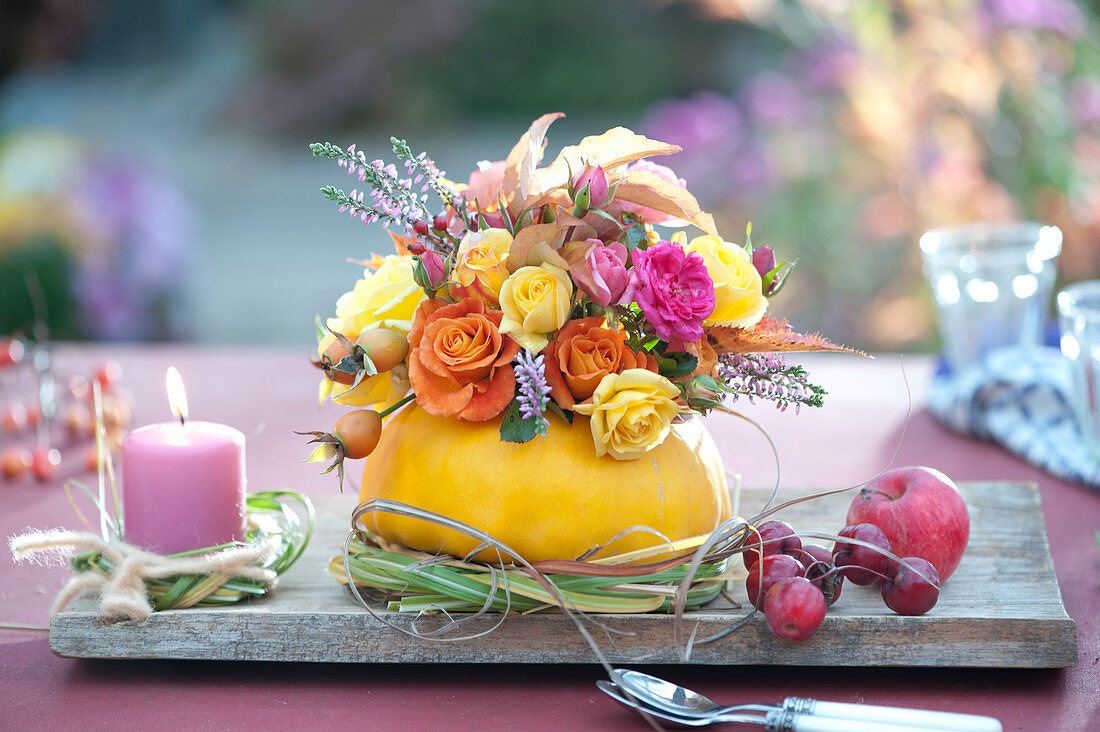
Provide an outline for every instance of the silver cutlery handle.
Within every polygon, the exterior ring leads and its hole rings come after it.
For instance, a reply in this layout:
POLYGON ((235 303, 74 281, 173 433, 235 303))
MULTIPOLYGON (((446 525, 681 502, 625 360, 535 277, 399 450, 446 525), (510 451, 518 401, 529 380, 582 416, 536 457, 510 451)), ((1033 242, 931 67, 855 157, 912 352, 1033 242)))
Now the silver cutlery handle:
POLYGON ((1002 723, 995 718, 976 715, 872 705, 830 702, 795 698, 784 700, 784 708, 814 717, 879 722, 921 728, 929 730, 952 730, 958 732, 1002 732, 1002 723))
MULTIPOLYGON (((888 723, 880 721, 805 715, 786 710, 776 710, 766 716, 764 722, 768 732, 913 732, 921 728, 905 725, 888 723)), ((711 721, 722 721, 724 717, 718 716, 711 721)))

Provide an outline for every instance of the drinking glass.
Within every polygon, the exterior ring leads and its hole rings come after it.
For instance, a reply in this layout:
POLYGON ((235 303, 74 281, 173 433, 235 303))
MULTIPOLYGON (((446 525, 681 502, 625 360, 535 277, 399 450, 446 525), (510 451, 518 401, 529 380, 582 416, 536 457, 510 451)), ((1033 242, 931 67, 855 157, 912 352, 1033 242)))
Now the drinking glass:
POLYGON ((1031 222, 985 223, 935 229, 922 234, 920 245, 925 275, 930 283, 936 305, 944 355, 952 370, 958 371, 977 364, 993 349, 1008 346, 1038 346, 1042 341, 1043 330, 1056 274, 1056 261, 1062 246, 1062 232, 1056 227, 1031 222))
POLYGON ((1072 403, 1084 440, 1094 456, 1100 457, 1100 279, 1071 285, 1062 290, 1057 297, 1057 305, 1061 335, 1061 349, 1069 363, 1072 376, 1072 403))

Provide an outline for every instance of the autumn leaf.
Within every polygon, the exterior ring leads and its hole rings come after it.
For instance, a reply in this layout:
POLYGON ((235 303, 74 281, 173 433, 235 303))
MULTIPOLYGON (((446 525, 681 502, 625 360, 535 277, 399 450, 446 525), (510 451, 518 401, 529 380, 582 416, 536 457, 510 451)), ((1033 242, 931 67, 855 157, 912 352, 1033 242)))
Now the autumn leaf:
POLYGON ((505 169, 501 192, 506 201, 525 200, 528 194, 532 176, 542 157, 546 133, 550 125, 558 119, 565 116, 563 113, 549 113, 536 119, 511 150, 505 161, 505 169))
POLYGON ((818 334, 803 334, 793 331, 786 320, 765 317, 752 328, 734 328, 726 326, 707 326, 705 330, 708 340, 717 353, 745 353, 828 351, 852 353, 867 356, 863 352, 834 344, 818 334))
POLYGON ((509 272, 514 272, 524 266, 548 261, 565 269, 569 268, 555 251, 564 242, 565 230, 556 224, 539 224, 523 228, 517 234, 510 248, 506 264, 509 272))
POLYGON ((713 218, 703 212, 694 196, 684 188, 669 180, 649 171, 636 171, 630 173, 620 180, 616 189, 615 199, 643 206, 694 224, 707 233, 718 236, 713 218))
POLYGON ((540 205, 548 194, 568 185, 570 172, 576 173, 587 164, 601 166, 607 171, 647 157, 672 154, 681 151, 680 147, 647 138, 623 127, 616 127, 600 135, 584 137, 578 145, 565 147, 548 167, 534 171, 530 188, 524 207, 540 205))

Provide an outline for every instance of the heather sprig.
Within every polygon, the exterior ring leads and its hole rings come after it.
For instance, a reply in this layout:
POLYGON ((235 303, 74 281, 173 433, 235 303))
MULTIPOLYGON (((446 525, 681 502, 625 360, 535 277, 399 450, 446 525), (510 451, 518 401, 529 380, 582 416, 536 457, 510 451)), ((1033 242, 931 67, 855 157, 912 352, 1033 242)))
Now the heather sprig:
MULTIPOLYGON (((354 144, 346 150, 327 142, 310 144, 310 148, 315 156, 336 159, 338 164, 348 170, 349 175, 357 175, 360 181, 369 184, 371 190, 352 190, 349 194, 332 186, 326 186, 321 189, 325 198, 338 203, 342 212, 348 211, 351 217, 359 217, 366 225, 380 220, 387 226, 392 223, 400 225, 410 234, 414 233, 416 223, 429 221, 431 217, 425 204, 427 193, 418 193, 413 190, 417 178, 399 178, 394 164, 384 164, 382 160, 368 161, 364 153, 356 150, 354 144)), ((419 174, 419 180, 423 180, 423 174, 419 174)))
POLYGON ((544 355, 535 356, 528 349, 523 349, 517 356, 514 362, 515 375, 518 388, 517 399, 522 418, 540 420, 541 425, 540 432, 548 426, 548 421, 543 415, 547 407, 551 388, 546 382, 544 367, 544 355))
POLYGON ((445 179, 446 172, 438 169, 433 160, 427 157, 426 151, 414 156, 406 141, 395 137, 391 137, 391 145, 396 156, 404 162, 406 169, 413 177, 413 185, 423 182, 420 190, 422 194, 430 187, 449 208, 459 210, 456 202, 457 196, 456 192, 445 179))
POLYGON ((797 414, 801 406, 821 407, 826 390, 807 381, 808 374, 801 365, 787 365, 781 354, 757 353, 743 354, 724 354, 720 356, 719 376, 724 392, 732 396, 732 401, 736 401, 739 396, 746 396, 751 404, 758 398, 774 402, 781 412, 793 404, 797 414))

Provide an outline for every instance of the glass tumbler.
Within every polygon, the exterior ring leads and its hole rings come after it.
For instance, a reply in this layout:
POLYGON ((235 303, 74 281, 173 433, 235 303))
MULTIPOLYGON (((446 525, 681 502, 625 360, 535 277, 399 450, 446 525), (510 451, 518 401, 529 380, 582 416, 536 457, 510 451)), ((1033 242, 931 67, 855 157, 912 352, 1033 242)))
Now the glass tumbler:
POLYGON ((1061 349, 1070 366, 1073 390, 1071 396, 1075 413, 1085 442, 1093 456, 1100 457, 1100 279, 1071 285, 1062 290, 1057 297, 1057 306, 1061 336, 1061 349))
POLYGON ((1028 222, 989 223, 930 230, 921 236, 920 246, 925 275, 930 284, 936 305, 944 356, 952 370, 957 371, 977 364, 993 349, 1008 346, 1036 346, 1040 344, 1056 274, 1056 261, 1062 246, 1062 233, 1057 227, 1028 222))

